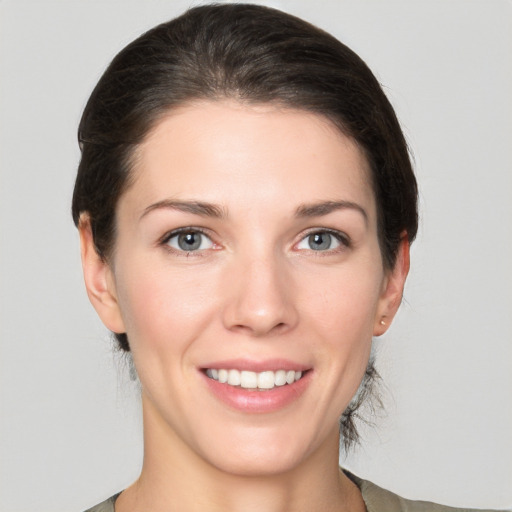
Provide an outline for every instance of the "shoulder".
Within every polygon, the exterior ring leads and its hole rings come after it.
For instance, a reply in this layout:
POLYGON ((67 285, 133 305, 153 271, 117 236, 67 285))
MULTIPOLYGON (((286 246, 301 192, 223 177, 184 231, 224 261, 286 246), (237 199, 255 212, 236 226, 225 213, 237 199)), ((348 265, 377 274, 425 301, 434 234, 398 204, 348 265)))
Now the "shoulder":
MULTIPOLYGON (((368 512, 508 512, 505 510, 499 511, 469 509, 465 508, 456 508, 423 501, 408 500, 401 497, 366 480, 364 480, 344 470, 345 474, 358 486, 361 492, 368 512)), ((117 498, 120 493, 118 493, 101 503, 85 511, 86 512, 115 512, 114 505, 117 498)))
POLYGON ((117 493, 109 498, 103 502, 93 507, 86 510, 85 512, 115 512, 114 509, 114 505, 116 500, 120 493, 117 493))
POLYGON ((489 510, 480 510, 464 508, 457 508, 446 506, 424 501, 418 501, 405 499, 366 480, 364 480, 344 470, 345 474, 359 487, 368 512, 473 512, 493 512, 489 510))

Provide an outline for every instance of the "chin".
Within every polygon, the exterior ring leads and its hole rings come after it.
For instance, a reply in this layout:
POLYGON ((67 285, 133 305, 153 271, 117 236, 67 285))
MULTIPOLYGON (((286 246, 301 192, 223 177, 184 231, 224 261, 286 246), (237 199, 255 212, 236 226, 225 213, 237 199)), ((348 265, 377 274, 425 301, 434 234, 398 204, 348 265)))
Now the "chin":
POLYGON ((301 459, 300 457, 285 459, 282 457, 263 454, 260 452, 249 458, 239 454, 235 457, 227 459, 219 460, 215 465, 216 468, 224 473, 232 475, 236 475, 244 477, 272 477, 278 475, 287 473, 293 470, 300 465, 301 459))
POLYGON ((311 452, 311 447, 309 441, 289 434, 284 435, 277 433, 266 432, 267 435, 253 436, 246 435, 230 436, 215 443, 215 447, 210 446, 209 453, 203 453, 203 457, 219 470, 228 474, 252 477, 274 476, 292 471, 308 458, 311 452))

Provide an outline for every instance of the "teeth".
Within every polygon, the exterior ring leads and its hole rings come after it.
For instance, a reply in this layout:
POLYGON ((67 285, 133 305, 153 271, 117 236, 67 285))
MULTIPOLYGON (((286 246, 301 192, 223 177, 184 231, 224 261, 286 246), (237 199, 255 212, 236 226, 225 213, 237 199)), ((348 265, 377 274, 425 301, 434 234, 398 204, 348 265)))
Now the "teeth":
POLYGON ((254 372, 246 371, 242 371, 241 374, 241 387, 248 389, 257 388, 258 386, 258 378, 256 373, 254 372))
POLYGON ((275 385, 275 375, 273 371, 266 371, 258 374, 258 379, 257 377, 258 384, 257 388, 262 389, 272 389, 275 385))
POLYGON ((227 382, 229 385, 236 386, 240 385, 241 381, 240 376, 240 372, 236 370, 232 369, 231 368, 228 372, 228 378, 227 382))
POLYGON ((286 371, 284 370, 280 370, 276 372, 275 373, 275 385, 278 386, 282 386, 286 384, 286 371))
POLYGON ((223 383, 233 386, 239 386, 246 389, 256 389, 265 390, 274 388, 276 386, 282 386, 288 384, 292 384, 302 378, 302 372, 291 370, 265 371, 257 373, 250 371, 241 371, 234 369, 207 369, 206 373, 208 377, 223 383))

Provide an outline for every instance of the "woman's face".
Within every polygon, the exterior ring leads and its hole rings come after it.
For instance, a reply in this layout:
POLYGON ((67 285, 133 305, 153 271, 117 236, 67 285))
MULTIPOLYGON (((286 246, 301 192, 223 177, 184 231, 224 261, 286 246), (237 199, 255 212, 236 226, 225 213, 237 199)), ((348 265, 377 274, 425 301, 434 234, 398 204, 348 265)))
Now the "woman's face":
POLYGON ((127 333, 142 386, 146 435, 174 452, 208 463, 226 471, 247 474, 275 473, 292 468, 316 454, 336 448, 339 417, 357 390, 368 362, 372 336, 383 333, 382 316, 391 319, 399 301, 405 275, 384 271, 377 236, 376 208, 366 161, 358 147, 319 115, 271 106, 245 106, 235 102, 197 102, 173 111, 157 125, 137 151, 133 183, 118 203, 115 251, 110 266, 97 264, 95 279, 86 278, 92 300, 109 329, 127 333), (100 293, 91 283, 106 283, 100 293))

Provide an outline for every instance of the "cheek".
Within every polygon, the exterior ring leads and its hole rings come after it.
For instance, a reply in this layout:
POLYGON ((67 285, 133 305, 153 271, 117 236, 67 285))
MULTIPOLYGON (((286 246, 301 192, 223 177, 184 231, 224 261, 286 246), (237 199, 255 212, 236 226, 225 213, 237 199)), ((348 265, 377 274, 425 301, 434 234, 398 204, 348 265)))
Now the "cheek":
POLYGON ((304 298, 304 307, 311 321, 319 322, 325 334, 337 343, 354 343, 364 339, 371 339, 373 332, 374 321, 378 307, 383 275, 378 265, 362 265, 360 269, 351 267, 342 268, 335 270, 324 271, 322 275, 316 275, 311 281, 315 286, 316 292, 307 294, 304 298))
POLYGON ((163 351, 181 351, 199 335, 210 320, 215 308, 213 301, 216 296, 212 291, 213 286, 207 275, 198 280, 198 272, 185 271, 166 266, 152 264, 145 265, 135 261, 126 261, 116 274, 118 297, 130 344, 134 354, 142 350, 157 351, 161 357, 163 351))
POLYGON ((344 291, 333 294, 325 300, 323 308, 319 308, 311 314, 322 322, 317 324, 322 331, 315 351, 321 355, 320 359, 327 361, 336 379, 343 382, 343 386, 338 387, 341 393, 346 386, 350 387, 349 394, 355 391, 360 380, 361 373, 366 367, 371 349, 375 311, 374 303, 368 303, 368 295, 362 294, 359 287, 352 289, 348 287, 344 291))

